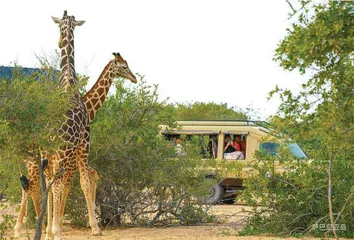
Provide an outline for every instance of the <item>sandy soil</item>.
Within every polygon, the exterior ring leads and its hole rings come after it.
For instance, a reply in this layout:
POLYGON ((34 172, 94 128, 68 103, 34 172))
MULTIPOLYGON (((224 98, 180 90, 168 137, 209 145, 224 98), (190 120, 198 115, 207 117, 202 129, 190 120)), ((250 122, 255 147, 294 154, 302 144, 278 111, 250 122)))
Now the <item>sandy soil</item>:
MULTIPOLYGON (((74 229, 68 226, 64 226, 62 235, 64 240, 82 240, 86 239, 109 240, 146 240, 179 239, 208 240, 218 239, 227 240, 235 239, 240 240, 258 240, 262 239, 269 240, 279 240, 283 238, 278 238, 266 236, 252 236, 242 237, 236 236, 237 232, 244 226, 244 221, 247 216, 248 215, 241 210, 249 210, 249 207, 241 205, 221 205, 215 206, 210 210, 217 216, 217 223, 209 224, 205 224, 197 226, 165 227, 155 228, 123 228, 111 230, 103 229, 103 236, 97 237, 90 237, 90 229, 74 229)), ((12 230, 7 233, 7 239, 14 235, 12 230)), ((6 212, 13 215, 14 211, 15 210, 11 209, 6 212)), ((26 238, 24 233, 20 240, 25 240, 26 238)), ((286 238, 289 240, 298 240, 298 238, 286 238)), ((30 231, 30 236, 33 236, 33 230, 30 231)), ((0 215, 5 211, 0 210, 0 215)))

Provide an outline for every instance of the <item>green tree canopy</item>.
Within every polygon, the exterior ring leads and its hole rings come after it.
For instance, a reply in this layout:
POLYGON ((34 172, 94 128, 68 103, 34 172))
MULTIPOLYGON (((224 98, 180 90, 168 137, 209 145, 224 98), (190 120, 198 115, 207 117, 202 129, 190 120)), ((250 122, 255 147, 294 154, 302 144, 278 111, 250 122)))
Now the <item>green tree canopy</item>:
POLYGON ((246 114, 239 110, 237 110, 233 107, 229 108, 226 103, 219 104, 212 102, 208 103, 200 102, 195 102, 193 103, 185 103, 187 104, 179 103, 176 106, 176 120, 228 120, 243 119, 247 119, 246 114))
POLYGON ((289 157, 283 158, 279 157, 259 156, 258 160, 263 164, 256 164, 255 168, 261 173, 258 177, 249 180, 249 186, 246 198, 255 196, 269 207, 267 215, 257 215, 252 220, 254 229, 278 234, 311 233, 318 235, 330 234, 353 237, 354 227, 353 223, 354 203, 354 184, 352 176, 354 169, 354 137, 354 64, 354 1, 327 1, 319 3, 305 0, 288 2, 292 9, 291 17, 294 23, 287 31, 287 36, 281 41, 276 50, 274 60, 280 64, 285 70, 297 70, 309 79, 302 84, 301 92, 296 93, 290 89, 281 89, 277 86, 270 94, 271 98, 275 93, 280 96, 282 103, 279 107, 277 115, 272 118, 273 125, 277 127, 277 131, 288 135, 302 145, 306 153, 311 159, 311 164, 305 161, 297 161, 289 157), (266 177, 265 173, 274 165, 274 161, 285 162, 292 171, 281 173, 273 172, 272 177, 266 177), (327 229, 319 228, 319 224, 325 225, 327 229))
POLYGON ((301 1, 302 8, 294 13, 299 19, 287 30, 288 34, 280 44, 276 50, 275 60, 286 70, 298 69, 301 74, 307 73, 310 79, 302 85, 302 91, 296 95, 290 90, 276 88, 271 95, 278 93, 283 101, 279 108, 279 112, 278 125, 290 132, 294 129, 302 139, 307 138, 327 139, 326 146, 335 146, 339 152, 342 147, 351 147, 344 143, 353 142, 354 110, 354 68, 353 64, 354 50, 354 2, 331 1, 325 4, 314 5, 307 1, 301 1), (334 140, 343 144, 332 144, 334 140))
MULTIPOLYGON (((48 68, 40 72, 29 75, 23 74, 20 68, 16 68, 13 79, 0 79, 0 178, 1 184, 7 185, 15 185, 18 187, 9 188, 9 190, 17 192, 21 191, 19 181, 13 181, 19 174, 17 166, 17 161, 27 158, 34 161, 40 153, 41 149, 49 152, 53 152, 58 149, 59 143, 58 138, 56 138, 56 131, 64 120, 66 111, 69 107, 68 94, 62 93, 52 77, 56 75, 48 68)), ((12 195, 8 193, 8 198, 12 195)))

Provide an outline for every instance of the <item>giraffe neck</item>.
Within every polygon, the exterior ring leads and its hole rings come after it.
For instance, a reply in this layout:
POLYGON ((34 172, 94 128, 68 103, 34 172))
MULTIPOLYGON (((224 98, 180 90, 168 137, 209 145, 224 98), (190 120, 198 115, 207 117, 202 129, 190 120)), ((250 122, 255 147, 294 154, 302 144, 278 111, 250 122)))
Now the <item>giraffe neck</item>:
POLYGON ((111 60, 106 66, 96 82, 92 88, 84 95, 83 99, 88 111, 89 119, 91 122, 95 117, 97 112, 101 107, 103 104, 105 100, 111 85, 115 76, 113 66, 114 60, 111 60))
POLYGON ((74 57, 74 37, 73 28, 69 21, 69 23, 66 30, 67 32, 64 39, 62 39, 61 55, 60 62, 61 75, 60 80, 60 87, 66 91, 68 90, 70 86, 75 85, 73 86, 77 85, 76 74, 75 70, 74 57))

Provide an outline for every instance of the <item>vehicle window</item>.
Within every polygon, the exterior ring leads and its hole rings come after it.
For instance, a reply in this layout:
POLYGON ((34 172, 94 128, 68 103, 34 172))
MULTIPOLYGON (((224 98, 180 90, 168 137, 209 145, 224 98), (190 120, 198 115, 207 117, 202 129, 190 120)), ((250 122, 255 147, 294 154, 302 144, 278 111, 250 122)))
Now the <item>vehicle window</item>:
POLYGON ((266 154, 270 153, 273 157, 274 156, 277 154, 277 150, 280 146, 280 144, 279 143, 271 142, 264 142, 260 144, 260 151, 266 154))
POLYGON ((244 160, 246 155, 246 137, 241 135, 234 135, 232 136, 227 134, 224 138, 224 145, 223 143, 224 151, 224 159, 229 160, 244 160))
POLYGON ((295 157, 300 158, 305 158, 307 157, 305 153, 302 150, 297 143, 290 143, 286 144, 286 145, 288 149, 295 157))
POLYGON ((200 145, 200 149, 201 149, 200 153, 203 159, 204 158, 217 158, 217 146, 218 142, 217 135, 199 135, 198 137, 198 141, 200 145))
POLYGON ((193 141, 198 144, 200 148, 199 152, 202 158, 217 158, 218 142, 218 135, 190 135, 168 134, 164 134, 165 139, 172 142, 176 147, 176 156, 185 156, 186 154, 185 150, 183 147, 183 141, 185 145, 189 143, 189 142, 193 141))

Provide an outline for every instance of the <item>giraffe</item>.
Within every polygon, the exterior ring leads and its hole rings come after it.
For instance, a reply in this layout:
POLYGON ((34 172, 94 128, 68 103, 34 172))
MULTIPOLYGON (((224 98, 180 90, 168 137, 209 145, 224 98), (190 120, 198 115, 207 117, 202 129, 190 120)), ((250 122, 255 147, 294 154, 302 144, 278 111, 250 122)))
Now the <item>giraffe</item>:
MULTIPOLYGON (((90 122, 94 119, 98 111, 102 106, 105 100, 109 90, 113 82, 114 78, 121 77, 129 80, 133 83, 137 82, 136 78, 129 68, 127 61, 123 59, 119 53, 113 53, 114 59, 107 64, 102 72, 96 82, 88 92, 83 96, 83 100, 87 109, 90 122)), ((95 207, 96 193, 96 187, 98 178, 98 174, 93 168, 89 168, 89 173, 92 185, 91 191, 93 199, 93 204, 95 207)))
POLYGON ((113 53, 114 59, 109 62, 105 67, 103 71, 100 75, 98 79, 91 89, 83 96, 83 100, 87 108, 90 121, 94 119, 98 110, 100 109, 104 102, 108 93, 110 87, 115 77, 121 77, 129 80, 133 83, 137 83, 136 77, 132 73, 129 68, 127 62, 123 59, 119 53, 113 53))
MULTIPOLYGON (((94 215, 95 207, 93 203, 92 189, 89 175, 88 156, 90 149, 90 123, 86 107, 77 89, 75 93, 70 99, 71 106, 66 115, 66 119, 58 131, 59 137, 63 140, 64 144, 57 152, 58 159, 56 157, 53 165, 54 169, 54 174, 58 171, 60 165, 64 170, 64 174, 53 183, 52 189, 53 207, 51 232, 47 230, 47 238, 50 238, 52 233, 55 240, 61 239, 61 227, 64 211, 63 211, 70 188, 74 172, 79 168, 80 178, 80 184, 85 197, 88 212, 89 224, 92 230, 91 235, 102 235, 101 231, 98 226, 94 215)), ((61 73, 59 84, 62 91, 68 91, 72 88, 75 88, 78 84, 75 71, 74 56, 74 27, 83 25, 85 21, 76 21, 74 16, 68 16, 65 10, 62 19, 52 17, 53 21, 59 25, 60 31, 59 47, 61 51, 60 65, 61 73)))
MULTIPOLYGON (((94 85, 85 95, 83 99, 89 114, 89 120, 92 121, 103 103, 114 78, 121 77, 129 80, 134 83, 136 83, 136 78, 130 70, 126 61, 121 57, 119 53, 113 53, 115 59, 111 60, 106 66, 98 79, 94 85)), ((26 210, 27 199, 26 195, 31 196, 34 203, 37 217, 39 214, 39 172, 38 165, 30 161, 25 161, 28 171, 29 187, 28 191, 22 190, 22 197, 21 208, 15 227, 15 237, 20 237, 20 229, 23 222, 24 214, 26 210)), ((87 165, 87 169, 91 183, 92 206, 95 210, 96 183, 98 179, 98 175, 95 170, 87 165)), ((48 215, 47 238, 50 238, 52 234, 51 229, 52 220, 51 211, 52 204, 51 199, 51 191, 48 197, 48 215)), ((59 211, 60 218, 59 221, 60 226, 62 226, 66 198, 67 194, 66 194, 59 211)), ((53 177, 48 167, 45 173, 47 181, 48 183, 53 177)), ((52 160, 48 162, 54 161, 52 160)))

